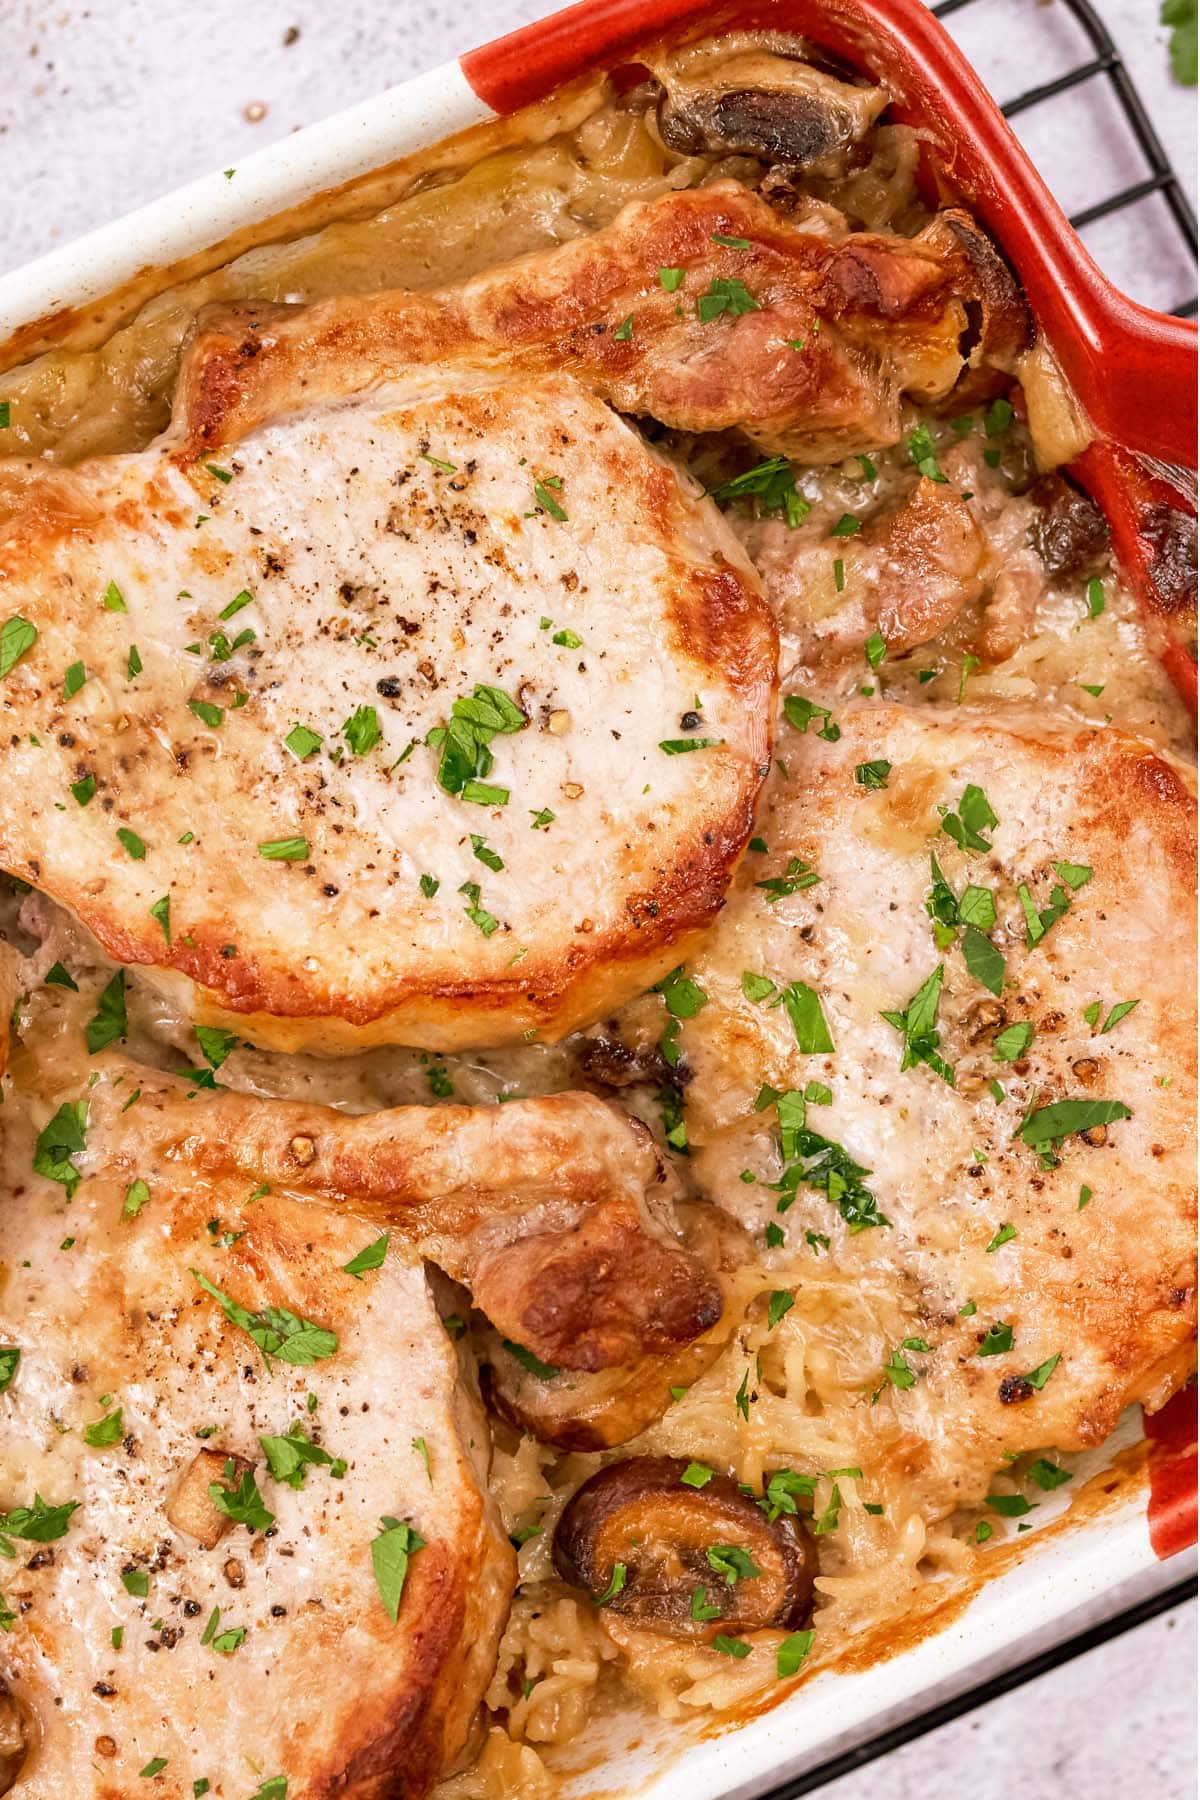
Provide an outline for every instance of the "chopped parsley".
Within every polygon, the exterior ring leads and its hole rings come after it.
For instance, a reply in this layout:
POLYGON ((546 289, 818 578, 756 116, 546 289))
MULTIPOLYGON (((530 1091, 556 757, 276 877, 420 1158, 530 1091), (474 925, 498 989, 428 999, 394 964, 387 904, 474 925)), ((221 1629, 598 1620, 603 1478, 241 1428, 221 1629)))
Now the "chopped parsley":
POLYGON ((116 836, 132 860, 144 860, 147 852, 147 846, 137 833, 128 828, 123 827, 116 829, 116 836))
POLYGON ((714 1472, 711 1468, 695 1461, 690 1461, 680 1477, 681 1484, 696 1489, 702 1489, 712 1480, 714 1472))
POLYGON ((385 1232, 353 1257, 346 1265, 342 1265, 342 1271, 360 1280, 365 1273, 375 1270, 382 1266, 385 1260, 389 1243, 389 1234, 385 1232))
POLYGON ((992 1323, 979 1343, 976 1355, 980 1357, 989 1357, 1006 1353, 1013 1348, 1013 1333, 1011 1325, 1001 1321, 992 1323))
MULTIPOLYGON (((966 923, 963 930, 962 949, 967 968, 971 975, 994 995, 999 996, 1002 992, 1006 971, 1005 958, 986 934, 975 925, 966 923)), ((985 893, 991 905, 991 896, 987 890, 975 889, 975 893, 985 893)))
POLYGON ((284 745, 300 760, 304 760, 318 749, 323 741, 322 735, 309 727, 297 722, 284 738, 284 745))
POLYGON ((217 1302, 230 1322, 245 1331, 258 1346, 269 1368, 272 1357, 292 1366, 306 1366, 332 1356, 337 1348, 336 1335, 285 1309, 266 1307, 252 1313, 214 1285, 201 1273, 193 1269, 191 1273, 200 1286, 217 1302))
POLYGON ((701 323, 710 322, 724 314, 735 317, 760 309, 758 301, 751 295, 740 280, 714 278, 706 292, 697 299, 696 306, 697 315, 701 323))
POLYGON ((495 764, 490 745, 496 736, 515 733, 527 725, 528 717, 504 690, 477 683, 471 695, 453 702, 449 723, 430 732, 427 741, 441 749, 436 779, 445 792, 458 795, 472 781, 485 781, 495 764))
POLYGON ((149 915, 159 924, 168 947, 171 943, 170 895, 166 894, 148 908, 149 915))
POLYGON ((807 734, 809 725, 817 720, 824 721, 816 735, 827 741, 836 742, 841 738, 841 728, 833 721, 830 709, 819 705, 798 694, 785 696, 783 707, 785 717, 790 725, 802 734, 807 734))
POLYGON ((535 480, 533 487, 536 510, 540 510, 558 522, 567 522, 569 516, 550 490, 562 488, 561 477, 549 476, 544 481, 535 480))
POLYGON ((710 490, 710 497, 720 500, 751 500, 759 516, 778 516, 784 519, 790 529, 795 529, 809 513, 811 505, 796 489, 795 466, 788 457, 780 455, 770 458, 710 490))
POLYGON ((1061 1353, 1057 1352, 1035 1369, 1022 1377, 1034 1389, 1040 1391, 1053 1373, 1061 1360, 1061 1353))
POLYGON ((941 828, 960 848, 978 851, 991 851, 992 843, 981 835, 985 829, 995 828, 999 822, 983 790, 975 784, 968 784, 964 789, 957 811, 949 811, 942 817, 941 828))
POLYGON ((668 293, 676 293, 683 281, 685 272, 683 268, 673 267, 675 268, 660 267, 658 271, 658 280, 664 291, 668 293))
POLYGON ((937 1053, 941 1038, 936 1026, 936 1022, 945 971, 944 964, 940 964, 921 985, 903 1011, 884 1011, 880 1016, 902 1034, 904 1042, 900 1067, 903 1071, 919 1063, 927 1065, 952 1088, 955 1084, 955 1069, 937 1053))
POLYGON ((259 855, 266 860, 293 862, 298 862, 307 859, 310 853, 308 838, 299 836, 260 841, 257 846, 259 855))
POLYGON ((1031 1022, 1025 1021, 1008 1026, 999 1032, 993 1041, 992 1050, 994 1057, 1001 1062, 1015 1062, 1024 1056, 1028 1050, 1033 1039, 1034 1028, 1031 1022))
POLYGON ((1066 1098, 1049 1105, 1032 1110, 1018 1129, 1017 1134, 1023 1142, 1038 1151, 1055 1148, 1069 1136, 1133 1116, 1130 1108, 1120 1101, 1066 1098))
POLYGON ((244 1469, 235 1487, 224 1484, 233 1482, 236 1474, 236 1464, 229 1458, 224 1465, 222 1482, 211 1482, 208 1487, 209 1498, 216 1509, 233 1522, 243 1524, 252 1532, 256 1530, 266 1531, 274 1522, 275 1515, 265 1506, 252 1469, 244 1469))
POLYGON ((766 892, 768 896, 768 904, 775 904, 782 898, 811 887, 820 881, 820 876, 800 857, 790 857, 783 876, 766 878, 755 883, 755 887, 766 892))
POLYGON ((941 469, 937 459, 936 449, 928 424, 923 424, 907 438, 907 446, 910 456, 922 476, 937 483, 946 483, 947 478, 941 469))
POLYGON ((103 596, 102 604, 105 610, 120 613, 126 613, 128 609, 121 591, 115 582, 110 581, 103 596))
POLYGON ((628 1572, 626 1563, 617 1560, 612 1567, 609 1581, 603 1592, 594 1597, 594 1603, 598 1608, 607 1605, 623 1591, 626 1585, 628 1572))
POLYGON ((778 1678, 785 1679, 797 1673, 800 1667, 811 1651, 816 1635, 815 1630, 811 1629, 791 1633, 779 1643, 776 1652, 776 1666, 778 1678))
POLYGON ((341 730, 353 755, 360 757, 366 754, 380 741, 382 734, 377 712, 373 705, 360 705, 343 723, 341 730))
POLYGON ((67 1534, 71 1517, 81 1503, 73 1501, 54 1506, 48 1504, 36 1491, 32 1506, 20 1507, 0 1514, 0 1553, 12 1556, 10 1539, 43 1543, 54 1542, 67 1534))
POLYGON ((539 1379, 552 1379, 560 1373, 558 1366, 545 1363, 526 1347, 508 1339, 502 1339, 503 1348, 525 1369, 539 1379))
POLYGON ((148 1185, 143 1178, 136 1178, 127 1188, 120 1215, 124 1219, 132 1219, 138 1216, 151 1197, 148 1185))
POLYGON ((86 1028, 86 1041, 89 1054, 94 1055, 112 1043, 126 1035, 128 1026, 126 1007, 124 969, 118 969, 100 994, 96 1013, 89 1021, 86 1028))
POLYGON ((505 867, 504 861, 498 853, 488 845, 482 836, 472 833, 470 839, 474 858, 496 872, 502 871, 505 867))
POLYGON ((1028 1468, 1028 1476, 1041 1490, 1049 1492, 1069 1482, 1074 1478, 1071 1472, 1043 1458, 1039 1458, 1028 1468))
POLYGON ((773 1290, 769 1297, 767 1318, 768 1330, 773 1330, 793 1307, 795 1303, 795 1294, 787 1290, 773 1290))
POLYGON ((690 738, 670 739, 660 741, 658 746, 660 750, 669 755, 677 755, 721 746, 725 741, 724 739, 703 737, 692 737, 690 738))
POLYGON ((854 771, 854 779, 856 784, 870 791, 877 791, 886 788, 892 766, 891 762, 884 759, 878 759, 856 765, 854 771))
POLYGON ((83 1435, 84 1441, 89 1447, 98 1448, 109 1447, 121 1440, 124 1431, 123 1420, 123 1410, 119 1407, 85 1427, 83 1435))
POLYGON ((309 1440, 298 1423, 294 1423, 285 1436, 260 1435, 259 1441, 273 1479, 296 1490, 303 1489, 307 1468, 320 1466, 328 1467, 334 1480, 341 1479, 346 1473, 346 1463, 309 1440))
POLYGON ((668 1012, 675 1018, 686 1019, 694 1017, 708 1001, 708 994, 684 974, 681 964, 657 983, 651 991, 661 994, 668 1012))
POLYGON ((467 904, 464 909, 468 918, 485 937, 491 937, 499 927, 499 919, 480 905, 481 890, 478 883, 468 881, 460 885, 459 892, 467 896, 467 904))
POLYGON ((87 1105, 85 1100, 62 1104, 37 1137, 33 1165, 35 1172, 63 1186, 68 1199, 72 1198, 83 1177, 70 1160, 70 1156, 83 1152, 86 1147, 87 1105))
POLYGON ((802 1054, 820 1054, 832 1052, 834 1047, 823 1012, 819 994, 802 981, 795 980, 781 990, 781 999, 793 1027, 798 1048, 802 1054))
POLYGON ((714 1572, 722 1576, 728 1586, 733 1586, 738 1580, 759 1578, 763 1573, 747 1550, 739 1546, 710 1546, 706 1552, 707 1561, 714 1572))

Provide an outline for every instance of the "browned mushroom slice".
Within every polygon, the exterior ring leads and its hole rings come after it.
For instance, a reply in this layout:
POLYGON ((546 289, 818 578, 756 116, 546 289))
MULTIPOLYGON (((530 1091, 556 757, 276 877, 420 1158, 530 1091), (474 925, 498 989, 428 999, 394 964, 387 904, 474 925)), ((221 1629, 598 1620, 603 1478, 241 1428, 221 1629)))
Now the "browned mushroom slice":
POLYGON ((24 1709, 5 1684, 0 1681, 0 1796, 9 1794, 19 1778, 29 1750, 29 1731, 24 1709))
POLYGON ((1029 492, 1029 498, 1038 509, 1031 528, 1032 543, 1047 574, 1053 578, 1074 578, 1092 572, 1107 547, 1110 535, 1103 516, 1089 497, 1058 472, 1042 476, 1029 492))
POLYGON ((807 1530, 794 1515, 773 1520, 726 1475, 676 1457, 637 1457, 608 1465, 584 1483, 565 1508, 554 1534, 554 1562, 564 1579, 643 1628, 705 1638, 719 1631, 743 1632, 768 1627, 801 1628, 811 1615, 816 1557, 807 1530))
POLYGON ((960 347, 967 364, 946 406, 950 410, 972 405, 1004 388, 999 372, 1013 374, 1018 358, 1033 342, 1032 320, 1014 275, 986 233, 968 213, 955 207, 939 212, 920 235, 930 247, 951 254, 955 249, 965 254, 974 278, 971 290, 963 296, 969 326, 960 347))
POLYGON ((688 155, 703 151, 752 155, 798 168, 812 165, 859 142, 891 97, 884 88, 851 85, 796 59, 759 51, 748 51, 712 65, 662 71, 664 90, 658 109, 659 131, 666 146, 688 155))

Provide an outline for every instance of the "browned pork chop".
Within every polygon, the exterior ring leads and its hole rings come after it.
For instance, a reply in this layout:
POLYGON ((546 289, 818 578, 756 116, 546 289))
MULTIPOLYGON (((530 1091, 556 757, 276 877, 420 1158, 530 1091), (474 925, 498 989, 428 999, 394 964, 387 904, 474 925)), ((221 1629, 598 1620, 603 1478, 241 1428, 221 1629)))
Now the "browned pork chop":
MULTIPOLYGON (((361 1214, 292 1193, 157 1157, 143 1134, 130 1066, 108 1068, 87 1100, 85 1179, 73 1198, 30 1171, 34 1136, 18 1100, 4 1106, 3 1292, 0 1339, 21 1354, 5 1393, 0 1527, 16 1554, 3 1568, 4 1605, 12 1616, 0 1663, 23 1714, 28 1757, 16 1791, 31 1800, 111 1800, 152 1784, 165 1800, 184 1800, 198 1781, 237 1798, 285 1776, 289 1800, 419 1800, 462 1745, 491 1670, 514 1579, 514 1559, 485 1490, 489 1439, 417 1260, 394 1252, 359 1279, 345 1270, 379 1234, 361 1214)), ((53 1116, 45 1103, 30 1106, 37 1125, 53 1116)))
MULTIPOLYGON (((397 1040, 444 1048, 565 1032, 658 978, 715 911, 746 837, 769 750, 776 640, 753 573, 723 520, 607 408, 572 381, 377 370, 369 394, 302 412, 303 386, 218 462, 181 468, 167 445, 62 471, 32 470, 0 551, 14 630, 38 635, 0 684, 10 804, 0 798, 0 861, 73 909, 115 959, 152 965, 185 1006, 274 1048, 338 1051, 397 1040)), ((198 395, 185 383, 180 431, 198 395)))
POLYGON ((788 732, 780 745, 791 779, 774 778, 757 822, 760 835, 704 953, 687 968, 707 999, 677 1034, 695 1178, 754 1233, 778 1285, 795 1286, 794 1321, 811 1305, 846 1386, 862 1385, 863 1460, 888 1455, 913 1478, 929 1517, 978 1498, 1004 1455, 1054 1445, 1068 1450, 1100 1443, 1131 1400, 1160 1404, 1188 1370, 1194 1329, 1195 829, 1193 802, 1173 767, 1118 730, 1084 731, 1023 714, 986 720, 966 709, 917 711, 876 704, 840 713, 837 741, 788 732), (888 1342, 828 1322, 829 1295, 842 1290, 852 1299, 887 1292, 907 1321, 888 1342))
POLYGON ((336 298, 305 309, 243 306, 213 316, 180 374, 184 416, 183 453, 197 458, 231 443, 280 410, 359 393, 396 365, 435 361, 489 369, 565 370, 619 408, 693 433, 739 427, 764 448, 813 464, 899 441, 902 398, 939 403, 962 382, 1010 368, 1028 339, 1028 317, 1010 273, 973 219, 955 209, 939 214, 915 237, 852 231, 826 208, 789 221, 736 181, 724 180, 625 208, 610 226, 433 294, 391 293, 336 298))
MULTIPOLYGON (((528 1365, 587 1395, 600 1378, 604 1395, 713 1330, 723 1313, 720 1285, 678 1237, 673 1186, 645 1129, 588 1094, 565 1094, 499 1107, 413 1107, 352 1118, 323 1107, 199 1089, 113 1054, 88 1059, 82 1033, 91 995, 34 1003, 4 1113, 0 1343, 21 1352, 0 1404, 7 1414, 0 1501, 18 1557, 2 1588, 15 1619, 1 1659, 31 1746, 21 1793, 100 1799, 119 1792, 159 1757, 167 1795, 186 1795, 197 1778, 233 1795, 285 1773, 291 1800, 416 1800, 460 1748, 491 1670, 514 1576, 512 1559, 485 1494, 488 1430, 431 1297, 424 1256, 461 1281, 528 1365), (379 1533, 407 1526, 426 1541, 388 1539, 391 1558, 409 1542, 409 1567, 396 1621, 377 1582, 379 1533)), ((664 1383, 640 1413, 643 1420, 668 1402, 664 1383)))

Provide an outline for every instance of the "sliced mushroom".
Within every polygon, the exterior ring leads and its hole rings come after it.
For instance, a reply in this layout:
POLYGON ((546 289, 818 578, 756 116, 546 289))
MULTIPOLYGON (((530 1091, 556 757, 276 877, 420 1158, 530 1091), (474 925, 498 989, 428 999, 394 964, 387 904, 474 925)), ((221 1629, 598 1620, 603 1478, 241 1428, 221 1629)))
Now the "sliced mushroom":
POLYGON ((577 1052, 578 1065, 583 1074, 598 1085, 616 1089, 642 1084, 651 1084, 657 1087, 679 1080, 680 1071, 668 1065, 661 1053, 654 1045, 644 1047, 627 1044, 618 1036, 615 1025, 608 1028, 599 1027, 583 1036, 577 1052))
POLYGON ((166 1505, 166 1518, 173 1528, 197 1540, 206 1549, 215 1548, 231 1521, 214 1505, 209 1492, 210 1484, 217 1482, 230 1486, 230 1478, 225 1471, 232 1462, 234 1483, 253 1465, 246 1459, 218 1449, 206 1448, 199 1451, 187 1468, 166 1505))
POLYGON ((749 50, 712 65, 661 71, 665 87, 658 110, 659 131, 666 146, 683 154, 746 154, 797 168, 810 166, 859 142, 891 98, 885 88, 852 85, 797 59, 749 50))
POLYGON ((1028 494, 1037 509, 1031 530, 1032 541, 1047 575, 1056 578, 1074 578, 1091 572, 1106 549, 1109 541, 1108 528, 1103 516, 1089 497, 1060 474, 1052 472, 1038 480, 1028 494))
POLYGON ((679 1457, 637 1457, 608 1465, 582 1485, 565 1508, 554 1534, 554 1566, 564 1579, 643 1628, 706 1639, 718 1632, 743 1632, 768 1627, 801 1628, 811 1615, 816 1557, 809 1533, 794 1515, 782 1515, 774 1521, 727 1475, 714 1471, 697 1486, 683 1480, 685 1473, 698 1468, 679 1457))
POLYGON ((27 1757, 30 1745, 30 1734, 25 1709, 4 1683, 0 1681, 0 1796, 8 1794, 17 1782, 27 1757))

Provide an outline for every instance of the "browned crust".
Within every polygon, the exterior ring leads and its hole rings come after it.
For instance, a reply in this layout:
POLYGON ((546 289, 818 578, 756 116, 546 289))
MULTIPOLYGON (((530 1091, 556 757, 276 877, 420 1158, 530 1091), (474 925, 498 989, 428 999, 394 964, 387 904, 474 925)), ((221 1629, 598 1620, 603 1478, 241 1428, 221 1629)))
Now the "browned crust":
POLYGON ((480 1581, 493 1582, 482 1519, 472 1559, 453 1558, 434 1540, 411 1562, 396 1630, 403 1632, 411 1681, 389 1694, 361 1695, 352 1724, 344 1732, 335 1763, 310 1775, 308 1790, 314 1800, 422 1800, 466 1741, 479 1695, 491 1673, 502 1623, 491 1634, 473 1635, 468 1622, 479 1615, 470 1598, 480 1581))

